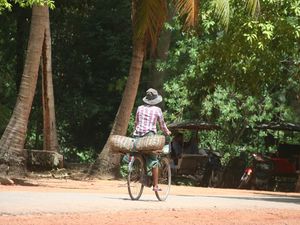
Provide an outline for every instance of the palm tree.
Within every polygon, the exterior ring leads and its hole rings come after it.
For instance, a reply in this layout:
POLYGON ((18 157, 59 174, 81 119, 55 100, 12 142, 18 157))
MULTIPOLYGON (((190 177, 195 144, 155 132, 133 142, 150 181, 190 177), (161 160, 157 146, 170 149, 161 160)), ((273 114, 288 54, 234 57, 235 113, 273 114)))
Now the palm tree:
MULTIPOLYGON (((44 86, 50 94, 46 96, 49 100, 49 102, 44 104, 50 106, 46 113, 50 115, 47 120, 51 123, 55 123, 54 110, 54 101, 51 97, 51 91, 53 93, 52 79, 51 66, 51 61, 48 61, 51 57, 50 39, 49 18, 49 10, 47 6, 40 6, 34 5, 32 9, 32 15, 30 33, 28 44, 28 48, 19 92, 16 104, 10 120, 0 140, 0 174, 5 172, 12 176, 17 176, 24 175, 26 171, 24 144, 27 130, 27 126, 37 82, 38 72, 40 64, 40 59, 43 51, 44 65, 44 79, 47 79, 44 86)), ((56 133, 54 133, 52 139, 54 140, 51 145, 57 146, 56 133)), ((55 130, 55 125, 51 125, 55 130)))
MULTIPOLYGON (((100 173, 111 173, 118 168, 119 160, 119 156, 111 154, 109 147, 109 141, 111 136, 115 134, 122 135, 126 135, 131 112, 133 108, 138 89, 142 66, 147 47, 150 46, 152 50, 156 48, 157 41, 168 14, 168 1, 162 0, 132 0, 132 13, 133 35, 133 54, 128 78, 120 105, 114 121, 113 126, 108 139, 103 149, 99 155, 96 161, 90 169, 90 173, 97 168, 100 173)), ((192 27, 197 23, 199 8, 199 0, 173 0, 175 10, 184 20, 184 27, 188 29, 192 27)), ((212 0, 212 3, 216 10, 217 15, 219 16, 223 24, 228 24, 229 16, 229 0, 212 0)), ((247 6, 253 14, 257 12, 259 8, 259 0, 247 0, 247 6)))
MULTIPOLYGON (((53 89, 52 70, 51 42, 50 21, 48 15, 45 29, 44 40, 42 51, 42 86, 43 92, 42 96, 43 112, 43 150, 53 151, 57 152, 59 148, 57 137, 56 122, 55 116, 54 93, 53 89)), ((49 16, 49 11, 48 14, 49 16)))
MULTIPOLYGON (((126 134, 131 112, 134 104, 137 93, 146 48, 150 43, 153 49, 156 44, 158 36, 167 17, 167 1, 163 0, 148 1, 146 0, 138 1, 140 0, 132 0, 132 21, 134 34, 133 35, 133 54, 128 78, 120 105, 108 140, 93 166, 90 170, 90 173, 96 169, 100 169, 100 173, 112 173, 119 163, 119 156, 111 154, 109 150, 109 140, 111 136, 115 134, 124 135, 126 134)), ((196 7, 192 3, 197 1, 188 1, 190 7, 196 7)), ((186 10, 185 13, 191 14, 193 10, 190 9, 190 11, 186 10)), ((188 21, 196 18, 194 16, 190 16, 188 21)), ((185 1, 177 1, 181 3, 185 1)), ((183 9, 181 9, 182 13, 183 9)))

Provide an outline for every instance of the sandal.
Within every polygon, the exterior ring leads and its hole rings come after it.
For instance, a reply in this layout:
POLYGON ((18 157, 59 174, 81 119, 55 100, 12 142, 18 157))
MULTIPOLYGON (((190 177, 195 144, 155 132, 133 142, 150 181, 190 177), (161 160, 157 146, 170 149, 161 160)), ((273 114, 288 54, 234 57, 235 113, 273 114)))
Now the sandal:
POLYGON ((152 190, 156 192, 158 191, 162 191, 162 189, 156 186, 155 188, 154 186, 152 190))

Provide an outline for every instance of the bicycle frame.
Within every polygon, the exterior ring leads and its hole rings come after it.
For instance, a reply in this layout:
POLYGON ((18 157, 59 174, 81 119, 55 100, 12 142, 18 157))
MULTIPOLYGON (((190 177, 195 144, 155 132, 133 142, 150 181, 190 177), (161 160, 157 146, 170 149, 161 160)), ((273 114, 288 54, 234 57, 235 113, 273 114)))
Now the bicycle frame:
MULTIPOLYGON (((144 186, 151 187, 152 185, 152 176, 147 176, 145 154, 139 152, 135 153, 131 153, 129 157, 128 166, 128 174, 127 181, 129 194, 132 200, 138 200, 142 194, 144 186)), ((165 201, 169 193, 171 182, 171 173, 170 164, 167 156, 160 155, 158 156, 159 166, 158 164, 159 172, 159 184, 165 187, 161 190, 155 191, 155 194, 159 201, 165 201)))

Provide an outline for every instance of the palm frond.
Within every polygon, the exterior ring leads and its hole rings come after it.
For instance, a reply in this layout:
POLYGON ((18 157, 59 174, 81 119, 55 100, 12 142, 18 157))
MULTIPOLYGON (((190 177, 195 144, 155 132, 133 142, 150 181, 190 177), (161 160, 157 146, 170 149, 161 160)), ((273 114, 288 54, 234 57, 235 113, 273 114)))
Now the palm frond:
MULTIPOLYGON (((230 16, 230 0, 212 0, 211 4, 215 11, 215 13, 221 22, 221 23, 225 28, 227 30, 229 22, 230 16)), ((247 0, 246 3, 246 7, 249 13, 253 16, 258 16, 258 15, 260 11, 260 1, 258 0, 247 0)))
POLYGON ((257 16, 260 12, 260 1, 258 0, 248 0, 246 6, 248 11, 249 11, 252 16, 257 16))
POLYGON ((174 0, 175 7, 180 16, 185 18, 185 23, 184 23, 186 28, 192 27, 196 24, 198 20, 199 4, 199 0, 174 0))
POLYGON ((230 7, 229 0, 212 0, 211 4, 215 11, 215 13, 223 26, 224 26, 226 30, 227 30, 229 22, 230 14, 230 7))
POLYGON ((135 4, 133 8, 133 21, 134 39, 145 38, 153 47, 156 46, 157 40, 164 23, 167 17, 167 1, 163 0, 142 0, 138 1, 135 1, 135 4))
MULTIPOLYGON (((168 1, 164 0, 132 0, 132 17, 133 23, 134 39, 146 39, 146 43, 151 43, 152 49, 156 46, 159 35, 166 20, 168 15, 168 6, 167 8, 168 1)), ((185 19, 185 28, 194 27, 198 20, 199 0, 172 0, 175 6, 175 10, 179 13, 179 15, 185 19)))

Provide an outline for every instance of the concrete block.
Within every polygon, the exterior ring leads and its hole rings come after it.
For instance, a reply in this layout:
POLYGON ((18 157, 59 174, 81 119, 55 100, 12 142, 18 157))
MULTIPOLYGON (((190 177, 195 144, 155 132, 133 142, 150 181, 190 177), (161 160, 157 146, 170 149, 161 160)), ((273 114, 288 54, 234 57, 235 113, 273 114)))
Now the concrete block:
POLYGON ((30 169, 47 169, 62 168, 63 166, 63 157, 62 155, 58 153, 53 151, 39 150, 33 150, 29 149, 31 150, 26 150, 27 152, 27 164, 30 169))

